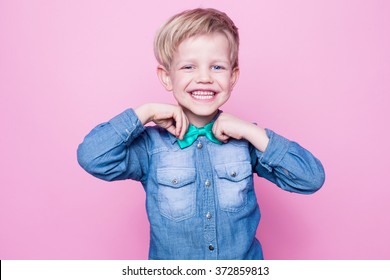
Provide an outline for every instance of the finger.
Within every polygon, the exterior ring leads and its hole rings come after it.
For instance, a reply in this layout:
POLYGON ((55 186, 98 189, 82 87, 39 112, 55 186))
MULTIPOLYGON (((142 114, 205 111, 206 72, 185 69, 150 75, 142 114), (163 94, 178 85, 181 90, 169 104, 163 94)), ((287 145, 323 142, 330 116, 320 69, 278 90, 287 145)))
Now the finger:
POLYGON ((178 117, 180 119, 179 124, 180 122, 180 126, 177 125, 177 129, 176 134, 177 132, 177 139, 178 137, 181 141, 182 140, 183 130, 183 128, 185 124, 185 120, 183 114, 183 112, 179 112, 178 117))
POLYGON ((213 126, 212 130, 215 137, 220 141, 226 143, 230 137, 224 133, 224 132, 220 125, 216 122, 213 126))
POLYGON ((167 127, 165 127, 166 130, 173 135, 176 136, 176 126, 172 124, 173 125, 171 125, 167 127))
POLYGON ((188 119, 184 112, 182 112, 182 116, 183 120, 182 123, 181 132, 179 136, 179 140, 180 138, 181 140, 185 137, 184 136, 188 129, 189 123, 188 119))
POLYGON ((220 141, 224 143, 227 143, 230 137, 228 135, 224 134, 221 134, 215 137, 220 141))
POLYGON ((217 120, 214 124, 212 128, 212 131, 215 136, 218 137, 223 134, 223 129, 218 120, 217 118, 217 120))
POLYGON ((174 135, 177 137, 179 137, 182 126, 182 119, 181 112, 177 111, 175 111, 173 115, 173 116, 175 123, 175 131, 174 135))
POLYGON ((212 133, 213 133, 216 138, 217 136, 217 135, 219 132, 218 133, 219 129, 219 125, 218 118, 213 125, 212 129, 212 133))
POLYGON ((228 135, 223 134, 222 136, 221 134, 221 140, 220 141, 224 143, 227 143, 230 138, 228 135))

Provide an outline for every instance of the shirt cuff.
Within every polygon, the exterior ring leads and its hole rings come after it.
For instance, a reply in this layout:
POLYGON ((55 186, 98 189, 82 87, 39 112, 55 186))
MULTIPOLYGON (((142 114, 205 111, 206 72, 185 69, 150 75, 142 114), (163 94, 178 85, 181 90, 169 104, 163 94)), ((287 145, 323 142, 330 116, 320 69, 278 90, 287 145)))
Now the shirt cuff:
POLYGON ((282 136, 277 134, 269 129, 265 129, 268 136, 270 140, 265 151, 263 152, 256 150, 256 153, 259 159, 260 164, 264 167, 271 172, 274 166, 278 166, 281 161, 284 157, 288 150, 290 143, 290 141, 282 136))
POLYGON ((122 138, 125 143, 129 142, 130 143, 142 133, 145 129, 138 117, 135 113, 133 109, 128 109, 111 119, 109 122, 117 133, 122 138))

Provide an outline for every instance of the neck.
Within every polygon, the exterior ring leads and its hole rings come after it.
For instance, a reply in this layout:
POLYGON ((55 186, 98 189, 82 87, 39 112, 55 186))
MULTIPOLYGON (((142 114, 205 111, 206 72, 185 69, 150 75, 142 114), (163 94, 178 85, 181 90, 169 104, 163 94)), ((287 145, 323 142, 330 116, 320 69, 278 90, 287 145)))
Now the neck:
POLYGON ((212 121, 214 117, 218 114, 218 110, 212 114, 207 116, 202 116, 196 115, 191 112, 190 112, 187 110, 185 110, 185 113, 190 123, 195 126, 199 128, 199 127, 203 127, 212 121))

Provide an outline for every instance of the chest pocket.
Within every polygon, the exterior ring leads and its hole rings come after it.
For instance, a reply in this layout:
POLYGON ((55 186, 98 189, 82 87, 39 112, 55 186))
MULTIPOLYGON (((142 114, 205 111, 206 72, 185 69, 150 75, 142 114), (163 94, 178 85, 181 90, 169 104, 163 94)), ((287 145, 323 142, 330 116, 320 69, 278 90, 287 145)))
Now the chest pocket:
POLYGON ((196 176, 195 168, 162 168, 157 170, 157 180, 159 185, 158 194, 159 211, 163 216, 172 220, 179 221, 187 219, 195 215, 196 209, 196 188, 195 184, 196 176))
POLYGON ((224 164, 220 164, 215 166, 215 170, 217 175, 216 181, 219 205, 220 209, 224 211, 233 212, 237 212, 244 208, 247 203, 247 194, 253 180, 252 175, 252 168, 250 162, 246 161, 242 162, 236 162, 224 164))

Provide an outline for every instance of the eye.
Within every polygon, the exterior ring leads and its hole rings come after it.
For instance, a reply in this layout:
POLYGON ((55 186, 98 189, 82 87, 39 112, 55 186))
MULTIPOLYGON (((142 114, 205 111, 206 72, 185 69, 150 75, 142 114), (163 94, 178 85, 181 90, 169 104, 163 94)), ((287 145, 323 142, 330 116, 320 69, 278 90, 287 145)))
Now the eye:
POLYGON ((222 66, 218 65, 214 65, 210 68, 212 68, 212 70, 218 70, 216 71, 221 70, 226 69, 222 66))
POLYGON ((193 70, 194 68, 194 66, 192 65, 186 65, 184 66, 180 69, 187 70, 193 70))

